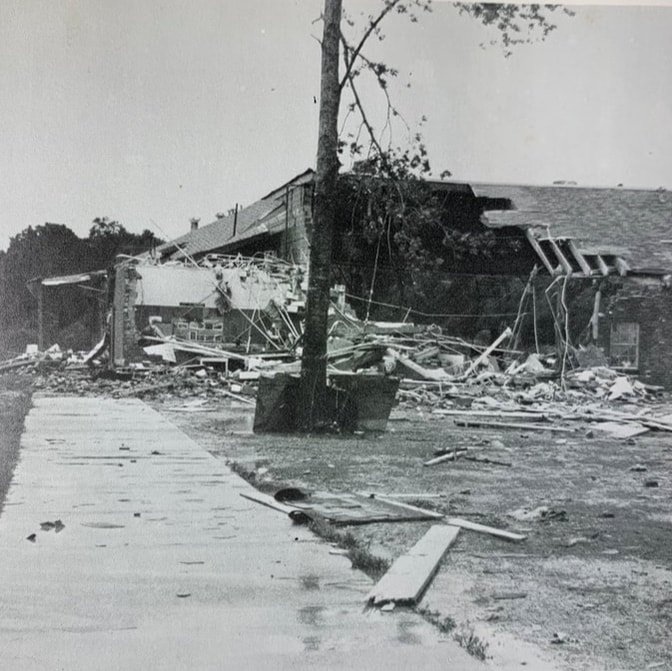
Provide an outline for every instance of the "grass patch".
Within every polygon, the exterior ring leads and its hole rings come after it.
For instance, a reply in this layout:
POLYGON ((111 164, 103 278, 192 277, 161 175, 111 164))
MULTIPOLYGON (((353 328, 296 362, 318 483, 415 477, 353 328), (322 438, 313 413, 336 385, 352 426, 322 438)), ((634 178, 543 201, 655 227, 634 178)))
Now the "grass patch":
POLYGON ((435 626, 444 634, 450 634, 457 626, 455 620, 449 616, 444 617, 437 611, 433 611, 426 608, 418 608, 417 611, 424 619, 435 626))
POLYGON ((462 647, 472 656, 482 661, 485 661, 487 654, 488 643, 484 641, 474 633, 473 627, 464 624, 454 635, 454 638, 458 643, 462 647))
POLYGON ((268 477, 264 474, 265 477, 258 477, 257 469, 257 464, 252 465, 244 464, 234 461, 228 461, 227 464, 232 471, 251 484, 257 489, 262 492, 271 495, 286 486, 268 477))
MULTIPOLYGON (((348 550, 347 556, 352 561, 352 568, 361 570, 375 580, 379 579, 390 567, 389 561, 371 553, 368 546, 360 543, 352 533, 340 529, 320 518, 315 518, 309 524, 309 528, 318 536, 326 541, 348 550)), ((273 494, 286 485, 267 478, 258 478, 255 466, 238 463, 232 460, 228 465, 232 471, 264 493, 273 494)))
POLYGON ((426 608, 417 608, 416 612, 421 615, 424 619, 438 628, 440 632, 447 635, 455 632, 453 635, 454 640, 472 656, 481 661, 486 661, 488 644, 475 634, 473 627, 469 625, 463 625, 456 631, 457 625, 454 619, 450 616, 442 617, 440 613, 426 608))
POLYGON ((360 543, 352 533, 340 530, 324 520, 316 519, 310 522, 309 528, 317 535, 329 542, 336 544, 340 547, 348 550, 348 557, 352 563, 352 568, 361 570, 375 580, 379 579, 389 568, 390 562, 371 553, 368 547, 360 543))

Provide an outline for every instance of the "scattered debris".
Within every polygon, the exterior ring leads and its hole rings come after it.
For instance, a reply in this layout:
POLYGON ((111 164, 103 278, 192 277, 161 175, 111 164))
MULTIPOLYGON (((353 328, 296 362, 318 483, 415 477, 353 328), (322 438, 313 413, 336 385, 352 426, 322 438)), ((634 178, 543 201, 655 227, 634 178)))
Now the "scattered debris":
POLYGON ((547 506, 538 506, 537 508, 531 509, 525 507, 514 510, 507 513, 507 516, 517 520, 518 521, 537 521, 566 520, 566 511, 553 509, 547 506))
POLYGON ((381 606, 392 601, 396 604, 413 604, 418 602, 431 580, 444 556, 456 539, 460 531, 459 527, 450 525, 433 525, 427 532, 409 551, 396 559, 388 571, 367 595, 367 603, 373 606, 381 606))
POLYGON ((600 422, 593 425, 594 429, 608 433, 611 437, 618 438, 629 438, 649 432, 650 429, 635 422, 625 423, 611 421, 609 422, 600 422))
POLYGON ((497 593, 492 595, 493 600, 514 600, 527 598, 527 592, 505 592, 503 593, 497 593))
POLYGON ((458 456, 462 456, 467 453, 467 448, 456 448, 456 449, 436 457, 424 462, 422 466, 433 466, 440 463, 451 460, 452 461, 456 460, 458 456))
POLYGON ((241 493, 241 496, 288 514, 295 522, 304 523, 315 518, 320 519, 335 525, 355 525, 384 522, 397 522, 440 519, 444 516, 440 513, 379 496, 365 496, 353 494, 335 494, 324 492, 314 492, 309 495, 296 488, 285 488, 277 492, 274 497, 259 493, 241 493))
POLYGON ((501 429, 511 429, 532 430, 569 433, 575 432, 573 429, 562 427, 549 426, 541 424, 517 423, 492 422, 482 421, 456 420, 455 425, 462 427, 482 428, 501 429))

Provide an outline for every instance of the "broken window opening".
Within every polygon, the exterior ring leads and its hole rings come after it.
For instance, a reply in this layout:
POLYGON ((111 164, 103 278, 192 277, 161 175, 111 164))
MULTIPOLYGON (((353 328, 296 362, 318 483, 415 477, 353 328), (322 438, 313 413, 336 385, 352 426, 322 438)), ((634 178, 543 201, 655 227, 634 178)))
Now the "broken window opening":
POLYGON ((611 324, 610 347, 610 357, 611 363, 614 367, 624 369, 638 369, 639 363, 639 324, 635 322, 615 322, 611 324))

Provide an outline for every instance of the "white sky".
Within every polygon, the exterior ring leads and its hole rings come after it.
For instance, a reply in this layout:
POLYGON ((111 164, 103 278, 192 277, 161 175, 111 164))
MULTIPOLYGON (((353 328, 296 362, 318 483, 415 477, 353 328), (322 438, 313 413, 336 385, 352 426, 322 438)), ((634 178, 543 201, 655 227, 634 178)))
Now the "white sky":
MULTIPOLYGON (((149 227, 162 236, 174 237, 188 230, 190 216, 209 223, 217 211, 253 201, 315 162, 319 82, 318 23, 322 0, 0 0, 0 209, 0 248, 6 248, 10 235, 47 221, 65 224, 84 237, 96 216, 109 216, 136 233, 149 227)), ((449 168, 457 180, 546 183, 572 179, 580 184, 672 188, 672 7, 578 7, 574 18, 557 15, 559 26, 544 43, 520 47, 506 60, 499 47, 479 48, 494 35, 469 17, 460 17, 449 3, 435 3, 434 13, 423 15, 417 25, 395 18, 386 25, 386 37, 371 53, 402 71, 391 95, 412 126, 426 113, 425 138, 436 173, 449 168)), ((344 0, 352 14, 379 6, 379 2, 344 0)), ((374 116, 382 108, 374 90, 362 89, 374 116)), ((396 140, 402 142, 406 133, 397 128, 396 140)))

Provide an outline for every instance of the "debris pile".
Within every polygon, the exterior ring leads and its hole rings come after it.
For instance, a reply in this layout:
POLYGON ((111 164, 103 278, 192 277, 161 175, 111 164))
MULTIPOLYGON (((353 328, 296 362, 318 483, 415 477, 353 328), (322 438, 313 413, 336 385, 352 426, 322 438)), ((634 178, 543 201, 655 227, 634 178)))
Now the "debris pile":
MULTIPOLYGON (((441 415, 457 415, 462 426, 567 432, 572 429, 550 426, 549 420, 579 419, 595 423, 594 428, 620 438, 629 438, 650 429, 670 430, 672 420, 652 416, 648 409, 662 390, 602 365, 559 371, 557 353, 529 354, 505 347, 512 334, 508 328, 490 345, 478 344, 444 334, 436 325, 422 326, 407 323, 361 322, 347 310, 333 306, 328 341, 328 370, 332 380, 342 381, 351 374, 395 377, 400 381, 397 399, 404 407, 416 407, 441 415)), ((76 394, 106 393, 115 396, 156 396, 165 393, 178 396, 228 396, 252 403, 260 376, 293 375, 300 373, 300 334, 289 349, 251 352, 244 347, 234 348, 185 340, 156 331, 142 336, 147 359, 121 367, 105 366, 106 338, 88 353, 63 352, 56 344, 43 353, 30 345, 24 354, 0 364, 0 373, 28 373, 35 376, 35 387, 76 394)))

